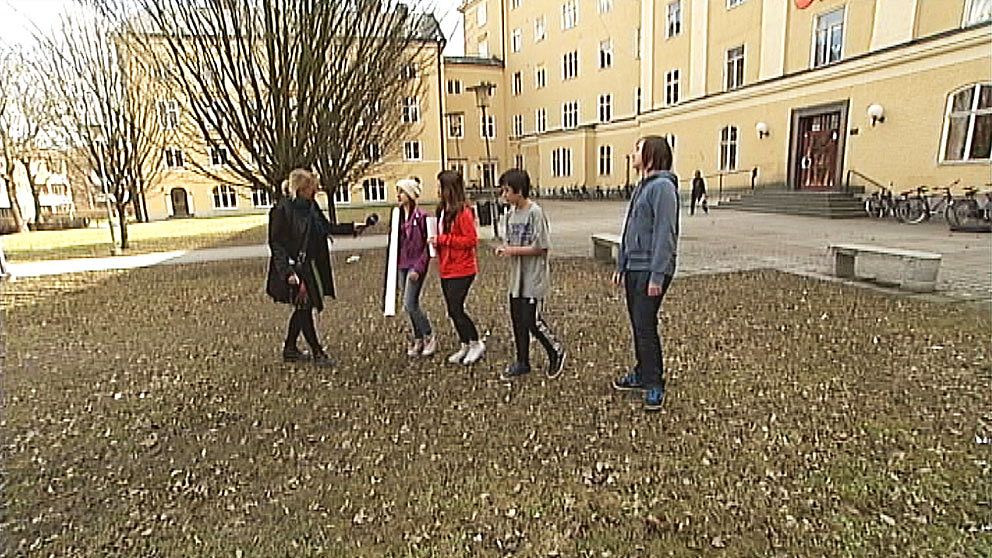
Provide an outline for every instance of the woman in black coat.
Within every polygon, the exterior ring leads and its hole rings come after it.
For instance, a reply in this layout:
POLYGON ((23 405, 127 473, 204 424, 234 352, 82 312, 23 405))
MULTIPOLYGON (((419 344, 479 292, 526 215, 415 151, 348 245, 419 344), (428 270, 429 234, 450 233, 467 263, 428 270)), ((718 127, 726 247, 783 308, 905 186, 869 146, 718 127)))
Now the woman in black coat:
POLYGON ((355 234, 358 230, 354 223, 335 225, 330 223, 314 200, 320 180, 315 173, 302 169, 295 169, 286 182, 287 195, 269 211, 269 244, 271 253, 267 281, 267 293, 277 302, 294 305, 283 350, 283 361, 297 362, 311 359, 297 348, 297 341, 301 331, 312 350, 312 361, 319 366, 330 366, 334 364, 321 347, 314 323, 313 310, 322 311, 324 297, 334 297, 335 293, 327 237, 332 234, 355 234))

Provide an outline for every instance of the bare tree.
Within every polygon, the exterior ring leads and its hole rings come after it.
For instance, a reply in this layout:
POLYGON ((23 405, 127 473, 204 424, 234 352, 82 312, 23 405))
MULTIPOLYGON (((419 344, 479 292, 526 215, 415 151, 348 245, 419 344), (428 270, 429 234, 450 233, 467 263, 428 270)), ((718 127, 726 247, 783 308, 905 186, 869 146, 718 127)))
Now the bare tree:
MULTIPOLYGON (((250 0, 235 2, 228 0, 133 0, 108 4, 107 13, 122 14, 120 23, 135 56, 156 61, 189 116, 180 120, 190 124, 184 139, 207 150, 210 156, 191 160, 193 169, 215 180, 266 190, 277 199, 284 195, 279 185, 293 168, 316 168, 321 174, 334 220, 333 195, 338 188, 357 178, 386 154, 398 152, 402 141, 403 99, 416 99, 424 83, 415 77, 423 70, 429 45, 439 48, 443 40, 434 16, 414 13, 397 0, 250 0), (132 3, 139 5, 137 12, 126 9, 132 3)), ((407 116, 420 111, 408 103, 407 116)))
POLYGON ((62 103, 63 125, 68 138, 84 147, 90 168, 97 171, 106 193, 110 195, 116 209, 122 249, 128 248, 127 205, 132 201, 137 220, 147 220, 143 202, 144 189, 159 179, 165 135, 155 103, 155 68, 141 60, 120 56, 121 40, 110 20, 92 13, 84 14, 81 5, 72 17, 63 16, 57 36, 50 38, 46 50, 50 55, 48 62, 50 74, 60 77, 52 82, 62 103))

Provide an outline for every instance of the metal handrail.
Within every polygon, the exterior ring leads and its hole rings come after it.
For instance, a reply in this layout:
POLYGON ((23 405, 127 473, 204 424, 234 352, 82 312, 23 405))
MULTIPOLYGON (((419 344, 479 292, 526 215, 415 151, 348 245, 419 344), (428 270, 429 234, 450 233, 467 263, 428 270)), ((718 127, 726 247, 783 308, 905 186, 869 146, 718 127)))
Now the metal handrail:
MULTIPOLYGON (((756 180, 758 172, 758 166, 750 169, 745 169, 733 171, 722 171, 715 173, 701 176, 708 181, 716 176, 718 184, 718 191, 717 200, 723 200, 723 195, 724 177, 746 174, 751 175, 751 181, 750 188, 753 192, 756 186, 756 180)), ((691 183, 694 177, 690 177, 690 178, 682 180, 690 185, 690 192, 691 190, 691 183)))
POLYGON ((845 182, 845 191, 850 191, 851 185, 851 179, 852 175, 855 175, 879 189, 887 189, 891 187, 887 187, 879 182, 864 174, 854 169, 848 169, 845 182))

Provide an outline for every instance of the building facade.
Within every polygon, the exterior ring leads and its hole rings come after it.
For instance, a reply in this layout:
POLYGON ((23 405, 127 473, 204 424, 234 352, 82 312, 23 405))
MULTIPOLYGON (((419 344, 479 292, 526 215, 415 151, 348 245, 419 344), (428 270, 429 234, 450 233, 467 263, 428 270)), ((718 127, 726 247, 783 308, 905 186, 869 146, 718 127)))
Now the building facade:
POLYGON ((498 58, 504 65, 498 85, 504 110, 496 125, 507 131, 507 154, 500 164, 525 167, 543 190, 580 186, 616 188, 632 180, 628 155, 638 137, 650 134, 666 136, 673 146, 676 172, 686 181, 696 169, 730 188, 762 184, 801 190, 837 190, 849 185, 891 184, 906 189, 922 184, 937 187, 957 182, 957 187, 988 185, 992 126, 992 59, 989 46, 992 0, 468 0, 462 5, 467 55, 498 58))

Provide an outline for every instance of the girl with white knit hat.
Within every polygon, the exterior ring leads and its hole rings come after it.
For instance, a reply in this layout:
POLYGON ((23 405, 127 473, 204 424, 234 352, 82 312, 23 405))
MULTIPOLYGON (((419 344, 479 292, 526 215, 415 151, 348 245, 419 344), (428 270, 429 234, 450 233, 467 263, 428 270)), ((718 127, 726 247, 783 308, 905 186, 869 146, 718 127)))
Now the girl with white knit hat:
POLYGON ((398 269, 404 293, 403 306, 410 318, 413 330, 413 339, 406 353, 411 357, 433 355, 437 349, 437 342, 428 317, 420 306, 420 294, 425 281, 430 260, 430 256, 427 238, 427 213, 418 207, 417 201, 422 191, 420 181, 412 177, 397 181, 397 201, 400 208, 400 220, 398 240, 398 269))

